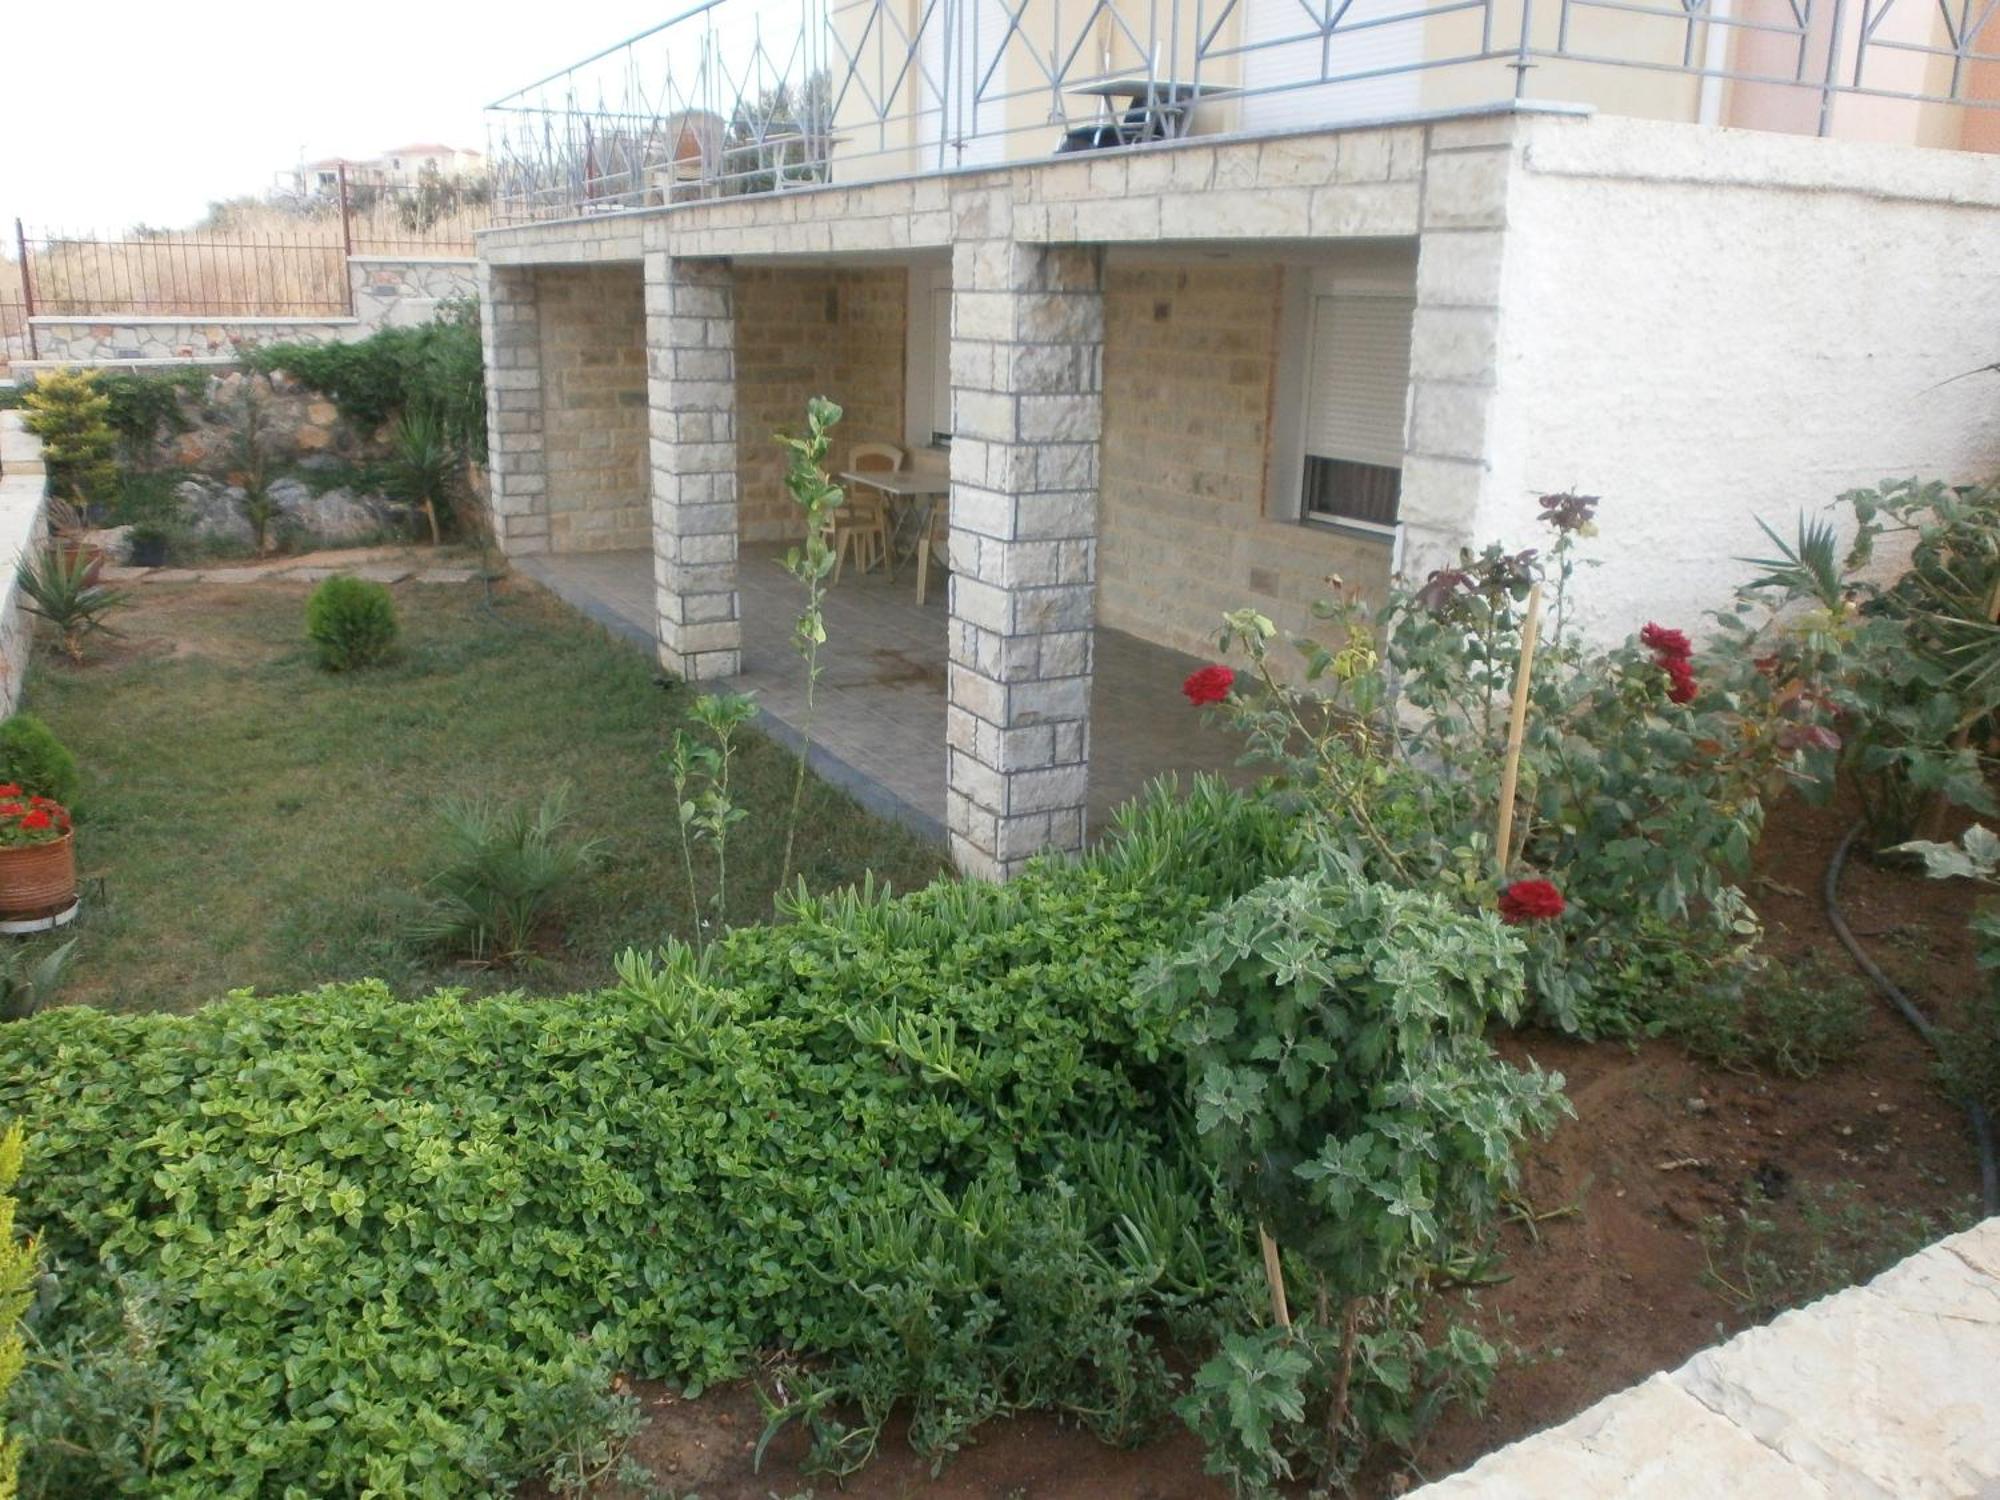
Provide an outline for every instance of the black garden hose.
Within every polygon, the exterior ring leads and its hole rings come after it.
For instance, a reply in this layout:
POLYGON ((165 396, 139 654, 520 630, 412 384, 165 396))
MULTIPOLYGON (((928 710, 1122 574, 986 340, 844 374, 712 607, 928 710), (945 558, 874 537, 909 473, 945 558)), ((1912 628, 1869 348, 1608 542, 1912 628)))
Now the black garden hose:
MULTIPOLYGON (((1849 854, 1864 825, 1858 821, 1845 835, 1831 858, 1823 880, 1824 905, 1828 923, 1855 963, 1919 1036, 1942 1058, 1943 1052, 1937 1027, 1865 952, 1844 918, 1839 903, 1839 884, 1849 854)), ((1996 1164, 1993 1122, 1979 1099, 1968 1097, 1964 1102, 1980 1161, 1981 1189, 1984 1215, 2000 1214, 2000 1164, 1996 1164)))

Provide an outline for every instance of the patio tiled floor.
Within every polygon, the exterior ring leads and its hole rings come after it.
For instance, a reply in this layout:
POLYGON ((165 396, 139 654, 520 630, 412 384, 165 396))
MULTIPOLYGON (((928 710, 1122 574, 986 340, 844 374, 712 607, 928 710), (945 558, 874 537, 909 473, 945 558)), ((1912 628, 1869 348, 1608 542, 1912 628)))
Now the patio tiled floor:
MULTIPOLYGON (((813 767, 851 790, 865 803, 941 838, 945 805, 946 589, 937 577, 927 605, 918 607, 907 570, 893 584, 883 574, 846 575, 828 597, 813 767)), ((1232 770, 1239 750, 1231 735, 1210 725, 1180 697, 1179 684, 1197 660, 1122 632, 1097 630, 1089 817, 1093 834, 1108 826, 1110 813, 1158 775, 1232 770)), ((796 745, 804 695, 789 633, 799 605, 798 585, 780 567, 781 548, 745 548, 739 582, 743 616, 744 674, 727 686, 755 693, 772 733, 796 745)), ((651 558, 642 551, 528 557, 518 566, 588 615, 650 649, 654 630, 651 558)))

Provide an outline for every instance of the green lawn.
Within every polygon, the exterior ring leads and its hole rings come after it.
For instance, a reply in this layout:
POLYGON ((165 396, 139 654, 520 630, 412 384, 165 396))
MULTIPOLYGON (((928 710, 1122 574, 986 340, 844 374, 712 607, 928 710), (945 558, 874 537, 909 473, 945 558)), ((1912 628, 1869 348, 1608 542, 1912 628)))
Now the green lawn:
MULTIPOLYGON (((404 638, 393 663, 344 677, 319 671, 301 637, 305 585, 144 585, 116 620, 121 638, 97 643, 91 665, 72 669, 40 647, 25 699, 75 752, 85 777, 78 832, 86 911, 64 1000, 128 1009, 186 1009, 235 988, 277 991, 371 975, 409 992, 439 984, 558 992, 602 982, 617 951, 691 930, 670 787, 657 756, 684 715, 687 689, 659 685, 651 662, 529 584, 510 584, 488 597, 481 585, 404 585, 395 590, 404 638), (437 804, 453 792, 535 800, 558 782, 569 782, 575 831, 605 838, 608 858, 569 901, 560 941, 542 961, 515 973, 484 973, 413 945, 403 932, 443 843, 437 804)), ((851 882, 868 870, 904 889, 941 871, 942 851, 813 781, 801 825, 799 867, 815 889, 851 882)), ((739 762, 737 802, 751 813, 731 839, 732 922, 768 916, 795 759, 753 733, 739 762)))

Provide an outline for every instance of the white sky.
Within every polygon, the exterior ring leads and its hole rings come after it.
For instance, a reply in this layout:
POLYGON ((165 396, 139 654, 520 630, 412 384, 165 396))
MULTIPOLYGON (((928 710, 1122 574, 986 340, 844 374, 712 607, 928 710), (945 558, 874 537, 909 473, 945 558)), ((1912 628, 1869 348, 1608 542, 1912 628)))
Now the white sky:
POLYGON ((141 222, 171 228, 195 221, 211 200, 260 191, 302 157, 368 157, 399 144, 431 140, 484 151, 484 104, 684 9, 689 0, 306 0, 54 0, 0 0, 0 100, 7 124, 0 131, 0 227, 9 243, 16 214, 33 228, 122 229, 141 222))

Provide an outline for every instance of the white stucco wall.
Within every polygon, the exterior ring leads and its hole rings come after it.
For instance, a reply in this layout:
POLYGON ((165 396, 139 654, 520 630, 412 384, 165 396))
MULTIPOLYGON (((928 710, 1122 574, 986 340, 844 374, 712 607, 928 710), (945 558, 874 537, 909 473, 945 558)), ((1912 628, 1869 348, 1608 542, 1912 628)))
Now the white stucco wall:
POLYGON ((1701 611, 1725 605, 1746 571, 1734 558, 1768 553, 1757 516, 1789 535, 1800 508, 1821 508, 1845 489, 1911 473, 1963 482, 2000 473, 2000 375, 1937 384, 2000 358, 2000 172, 1987 156, 1611 118, 1519 120, 1507 197, 1500 326, 1482 484, 1465 536, 1539 546, 1535 498, 1562 489, 1602 495, 1596 569, 1584 585, 1587 627, 1613 639, 1651 618, 1692 626, 1701 611))
POLYGON ((0 719, 12 714, 19 702, 32 646, 32 621, 21 607, 19 581, 20 565, 45 533, 46 483, 41 441, 27 432, 20 411, 0 411, 0 719))

